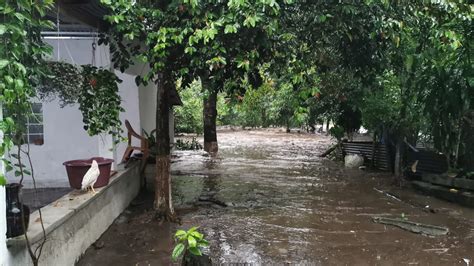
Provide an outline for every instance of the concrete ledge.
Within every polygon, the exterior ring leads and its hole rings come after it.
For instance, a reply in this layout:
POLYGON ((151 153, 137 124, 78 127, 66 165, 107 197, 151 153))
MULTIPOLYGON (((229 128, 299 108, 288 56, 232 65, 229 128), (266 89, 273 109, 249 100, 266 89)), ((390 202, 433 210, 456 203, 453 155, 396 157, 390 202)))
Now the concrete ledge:
MULTIPOLYGON (((121 170, 111 178, 110 183, 105 187, 96 189, 97 194, 85 193, 74 191, 62 197, 56 201, 41 209, 46 233, 46 240, 40 260, 40 265, 74 265, 87 248, 101 236, 137 195, 140 189, 139 163, 130 164, 129 168, 121 170)), ((31 265, 31 261, 26 247, 25 236, 7 239, 8 255, 8 265, 31 265)), ((42 231, 38 211, 31 214, 28 232, 28 237, 35 248, 42 239, 42 231)))

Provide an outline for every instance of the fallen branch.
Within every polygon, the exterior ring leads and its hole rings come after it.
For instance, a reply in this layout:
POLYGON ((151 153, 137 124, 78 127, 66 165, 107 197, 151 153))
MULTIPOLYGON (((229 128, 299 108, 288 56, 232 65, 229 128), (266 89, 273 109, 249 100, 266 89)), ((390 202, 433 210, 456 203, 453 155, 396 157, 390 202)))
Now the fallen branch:
POLYGON ((380 190, 374 187, 373 189, 378 192, 385 195, 390 198, 400 202, 402 202, 402 200, 393 194, 382 190, 380 190))

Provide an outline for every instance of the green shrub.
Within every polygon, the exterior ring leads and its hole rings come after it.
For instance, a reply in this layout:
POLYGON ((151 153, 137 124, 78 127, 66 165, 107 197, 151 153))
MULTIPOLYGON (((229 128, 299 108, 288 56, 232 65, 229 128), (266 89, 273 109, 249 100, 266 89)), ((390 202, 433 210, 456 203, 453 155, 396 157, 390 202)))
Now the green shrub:
POLYGON ((175 108, 175 129, 176 133, 192 133, 203 134, 203 94, 202 90, 201 81, 195 80, 191 85, 185 88, 178 90, 182 101, 183 105, 175 108))

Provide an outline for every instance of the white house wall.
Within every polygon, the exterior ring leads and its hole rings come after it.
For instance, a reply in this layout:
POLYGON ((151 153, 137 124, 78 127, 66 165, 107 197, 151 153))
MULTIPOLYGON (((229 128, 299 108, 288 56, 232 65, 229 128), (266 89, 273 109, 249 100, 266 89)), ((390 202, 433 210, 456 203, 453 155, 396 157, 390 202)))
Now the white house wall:
MULTIPOLYGON (((131 125, 138 134, 141 134, 141 126, 139 106, 138 88, 137 87, 134 80, 136 76, 119 72, 121 71, 115 71, 116 75, 123 81, 119 86, 120 93, 122 100, 122 105, 126 111, 120 114, 120 118, 123 123, 127 118, 131 125)), ((118 159, 117 163, 121 163, 119 161, 122 157, 126 147, 125 143, 121 143, 116 147, 116 151, 118 159)), ((134 138, 132 144, 135 146, 140 146, 140 143, 134 138)), ((127 133, 127 130, 122 123, 122 127, 124 131, 124 137, 127 133)))
MULTIPOLYGON (((139 113, 141 125, 142 129, 148 133, 156 128, 156 107, 157 87, 154 82, 149 82, 147 86, 141 85, 138 87, 139 107, 139 113)), ((136 59, 126 71, 124 72, 133 76, 139 75, 142 76, 147 73, 150 69, 147 63, 140 62, 136 59)))
MULTIPOLYGON (((105 156, 119 161, 125 148, 125 143, 119 144, 115 154, 111 152, 111 138, 106 136, 98 136, 90 137, 83 128, 82 115, 77 104, 60 108, 58 100, 43 103, 44 139, 44 145, 30 145, 32 158, 38 187, 62 187, 69 186, 65 169, 62 163, 68 160, 88 158, 95 156, 105 156)), ((53 60, 79 64, 92 64, 92 38, 87 38, 61 40, 49 39, 45 40, 53 47, 53 60)), ((122 98, 122 106, 126 111, 120 115, 121 120, 129 119, 132 125, 139 133, 140 123, 138 96, 138 89, 134 82, 135 76, 121 73, 116 73, 123 82, 119 84, 120 94, 122 98)), ((110 58, 108 46, 97 46, 95 56, 95 65, 110 68, 110 58)), ((14 182, 19 179, 12 174, 7 174, 9 182, 14 182)), ((26 178, 23 183, 26 188, 31 186, 31 179, 26 178)))
MULTIPOLYGON (((57 101, 43 104, 44 136, 44 145, 30 145, 32 161, 34 166, 38 186, 57 187, 69 186, 64 166, 62 164, 64 161, 83 158, 88 158, 98 155, 98 138, 89 136, 83 128, 82 117, 77 105, 68 107, 60 108, 57 101)), ((26 178, 24 181, 25 186, 31 186, 30 178, 26 178)))
POLYGON ((157 89, 154 83, 150 82, 147 86, 140 85, 139 88, 140 112, 140 120, 142 124, 142 128, 149 133, 151 131, 156 128, 156 105, 157 89))
MULTIPOLYGON (((156 128, 156 108, 157 86, 154 82, 149 82, 147 86, 141 85, 139 87, 139 113, 142 129, 148 133, 156 128)), ((134 62, 125 72, 130 75, 134 77, 138 75, 142 76, 147 73, 150 69, 149 65, 145 63, 135 60, 134 62)), ((174 120, 173 107, 170 112, 170 128, 169 132, 170 136, 170 143, 173 144, 174 142, 174 120)))

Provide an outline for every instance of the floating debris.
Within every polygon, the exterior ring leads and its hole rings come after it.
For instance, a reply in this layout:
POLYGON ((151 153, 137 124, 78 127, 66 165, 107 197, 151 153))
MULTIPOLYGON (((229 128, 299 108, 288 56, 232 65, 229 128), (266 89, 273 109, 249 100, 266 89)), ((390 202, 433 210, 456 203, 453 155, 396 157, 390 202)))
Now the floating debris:
POLYGON ((444 235, 448 234, 449 230, 448 228, 444 227, 425 224, 418 223, 404 220, 405 219, 397 219, 381 217, 373 217, 373 221, 376 223, 386 224, 396 226, 403 229, 411 232, 425 235, 438 236, 444 235))
POLYGON ((466 264, 468 266, 470 265, 470 259, 463 258, 463 260, 466 264))

